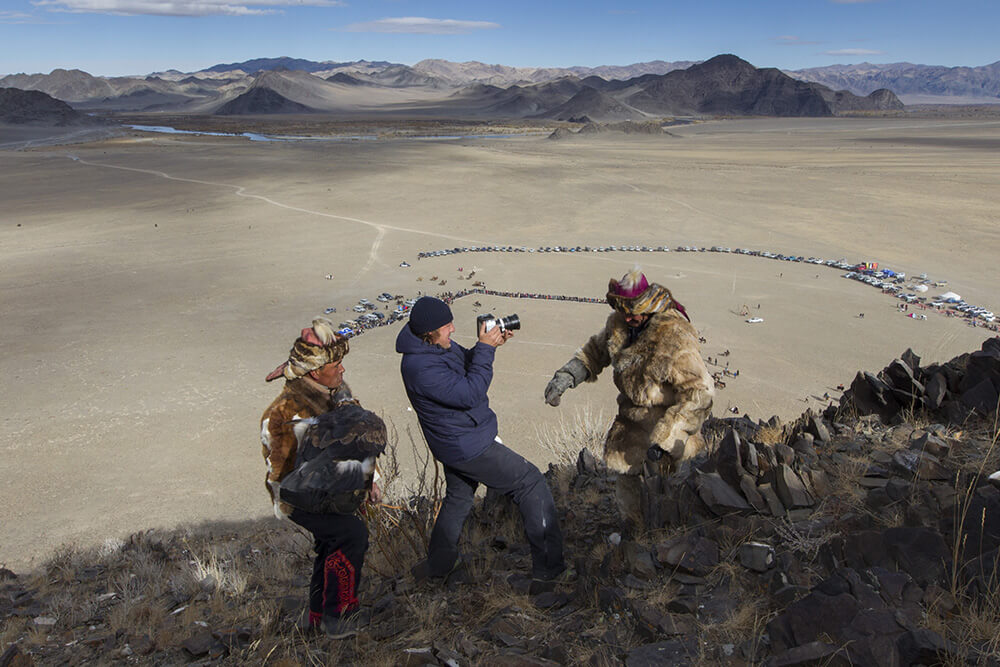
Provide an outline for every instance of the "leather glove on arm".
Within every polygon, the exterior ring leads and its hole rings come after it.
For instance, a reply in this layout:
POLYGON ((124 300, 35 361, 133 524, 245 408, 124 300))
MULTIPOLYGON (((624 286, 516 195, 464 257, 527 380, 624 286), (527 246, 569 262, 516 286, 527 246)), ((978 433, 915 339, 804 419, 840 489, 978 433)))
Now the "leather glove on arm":
POLYGON ((587 379, 589 372, 581 360, 573 358, 555 373, 545 389, 545 402, 552 406, 560 405, 561 396, 567 389, 574 388, 587 379))

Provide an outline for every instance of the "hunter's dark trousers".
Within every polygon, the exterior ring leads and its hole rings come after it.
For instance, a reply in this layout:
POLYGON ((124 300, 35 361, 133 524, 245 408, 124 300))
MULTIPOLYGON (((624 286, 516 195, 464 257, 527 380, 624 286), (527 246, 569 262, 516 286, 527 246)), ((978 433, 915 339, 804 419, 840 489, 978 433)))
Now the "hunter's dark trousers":
POLYGON ((565 569, 562 535, 554 502, 547 482, 537 467, 496 440, 483 453, 468 461, 444 466, 447 489, 430 538, 428 558, 430 576, 445 576, 453 568, 459 555, 458 543, 464 523, 473 505, 475 491, 479 483, 510 497, 519 508, 532 555, 532 576, 541 579, 549 579, 558 575, 565 569))
POLYGON ((316 514, 295 509, 288 518, 312 532, 316 554, 310 586, 310 622, 317 626, 323 616, 337 617, 358 607, 357 592, 365 555, 368 547, 368 531, 364 521, 356 515, 316 514))

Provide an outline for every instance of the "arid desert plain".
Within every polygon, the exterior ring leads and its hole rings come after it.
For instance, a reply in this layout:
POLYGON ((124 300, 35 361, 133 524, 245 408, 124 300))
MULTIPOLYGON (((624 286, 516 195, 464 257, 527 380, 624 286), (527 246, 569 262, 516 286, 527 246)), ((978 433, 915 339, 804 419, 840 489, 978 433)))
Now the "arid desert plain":
MULTIPOLYGON (((245 138, 131 133, 97 142, 0 151, 0 375, 3 379, 0 444, 7 473, 0 489, 0 564, 25 570, 65 543, 94 544, 144 529, 268 515, 258 416, 281 388, 263 377, 284 359, 299 330, 332 306, 334 323, 346 320, 351 306, 384 291, 409 297, 471 287, 470 271, 490 289, 603 298, 608 282, 638 263, 650 279, 670 287, 706 340, 703 355, 738 372, 715 397, 716 416, 794 417, 807 408, 822 409, 860 369, 877 371, 910 346, 927 364, 978 348, 991 332, 933 312, 924 320, 906 317, 893 298, 827 267, 725 253, 470 253, 417 260, 420 251, 473 246, 720 246, 868 262, 941 281, 968 301, 997 311, 1000 243, 1000 121, 994 119, 843 119, 723 120, 670 128, 675 137, 604 136, 550 142, 543 134, 493 138, 257 142, 245 138), (739 313, 744 304, 765 321, 749 325, 739 313)), ((539 444, 545 433, 581 419, 610 421, 616 393, 609 375, 566 394, 559 409, 542 403, 544 384, 611 312, 603 304, 479 297, 454 304, 459 343, 472 343, 476 312, 518 313, 524 327, 497 354, 491 397, 505 442, 543 467, 553 455, 539 444)), ((418 428, 399 379, 395 324, 367 332, 351 342, 346 377, 364 406, 381 414, 399 435, 404 463, 418 428)))

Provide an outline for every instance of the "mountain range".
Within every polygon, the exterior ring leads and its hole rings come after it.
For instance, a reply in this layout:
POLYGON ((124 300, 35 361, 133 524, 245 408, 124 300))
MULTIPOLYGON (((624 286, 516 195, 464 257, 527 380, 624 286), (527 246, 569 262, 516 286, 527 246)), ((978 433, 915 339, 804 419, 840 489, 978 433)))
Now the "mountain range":
MULTIPOLYGON (((42 91, 64 101, 93 108, 126 108, 133 110, 227 94, 234 90, 247 89, 252 79, 261 72, 285 70, 302 71, 334 82, 391 87, 434 87, 442 90, 480 84, 502 87, 542 83, 565 77, 589 78, 597 77, 605 81, 625 81, 646 75, 661 75, 696 65, 698 61, 653 61, 620 66, 554 68, 550 67, 515 67, 477 62, 455 62, 434 59, 424 60, 410 66, 384 61, 315 61, 297 58, 277 57, 214 65, 196 72, 164 71, 142 76, 118 77, 95 77, 79 70, 57 69, 48 74, 12 74, 0 78, 0 86, 42 91)), ((937 98, 942 104, 955 99, 1000 102, 1000 66, 999 62, 977 67, 948 67, 907 63, 842 65, 782 71, 790 77, 865 96, 882 87, 891 90, 907 102, 937 98)))
POLYGON ((819 83, 838 90, 843 89, 858 95, 866 95, 880 88, 888 88, 901 97, 919 96, 925 98, 940 97, 942 102, 946 102, 948 97, 979 98, 1000 102, 1000 61, 979 67, 952 67, 917 65, 905 62, 879 65, 868 63, 811 68, 787 72, 790 76, 819 83))
MULTIPOLYGON (((799 80, 771 67, 760 69, 729 53, 698 64, 657 62, 628 66, 637 74, 625 79, 607 79, 583 67, 573 72, 427 60, 413 67, 383 62, 321 63, 284 58, 256 60, 216 66, 199 73, 163 72, 145 77, 94 77, 79 70, 56 70, 48 75, 12 75, 0 79, 0 87, 41 91, 84 111, 151 112, 233 115, 318 112, 351 116, 391 115, 412 117, 584 119, 594 121, 640 120, 673 115, 827 116, 846 112, 902 109, 902 104, 893 93, 883 89, 863 97, 846 90, 836 91, 821 84, 799 80), (513 79, 518 83, 495 84, 513 79)), ((602 69, 606 76, 625 71, 602 69)))

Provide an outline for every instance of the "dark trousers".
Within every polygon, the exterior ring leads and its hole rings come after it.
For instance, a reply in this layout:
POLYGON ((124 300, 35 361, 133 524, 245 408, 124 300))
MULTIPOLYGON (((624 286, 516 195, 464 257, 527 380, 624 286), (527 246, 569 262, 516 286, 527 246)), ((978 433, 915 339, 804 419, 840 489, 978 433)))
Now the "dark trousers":
POLYGON ((356 592, 359 583, 365 555, 368 547, 368 530, 363 520, 356 515, 316 514, 295 509, 288 518, 312 533, 316 554, 310 586, 310 623, 318 625, 323 616, 337 617, 358 607, 356 592))
POLYGON ((563 540, 553 499, 547 483, 537 467, 499 442, 493 442, 483 453, 468 461, 444 466, 447 489, 431 535, 428 557, 429 573, 433 576, 444 576, 450 571, 459 556, 458 543, 464 523, 472 507, 476 488, 481 483, 510 497, 518 507, 523 518, 526 536, 531 548, 533 577, 544 579, 555 577, 565 569, 563 554, 563 540))

